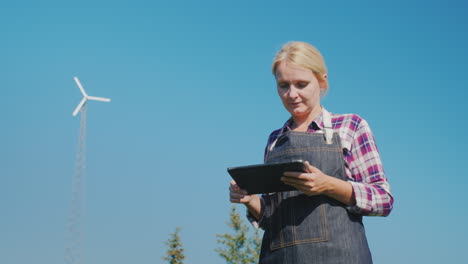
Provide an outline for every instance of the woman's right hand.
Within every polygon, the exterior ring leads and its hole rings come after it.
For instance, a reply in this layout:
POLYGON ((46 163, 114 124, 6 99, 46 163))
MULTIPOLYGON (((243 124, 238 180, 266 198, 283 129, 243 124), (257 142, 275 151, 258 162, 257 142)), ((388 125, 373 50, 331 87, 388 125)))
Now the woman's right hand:
POLYGON ((253 195, 248 195, 247 191, 245 190, 240 188, 234 180, 231 180, 229 189, 230 193, 230 202, 233 203, 249 204, 252 200, 253 195))
POLYGON ((261 218, 261 203, 260 199, 258 195, 248 195, 247 191, 243 189, 240 188, 234 180, 231 180, 229 189, 230 193, 230 202, 233 203, 240 203, 245 205, 253 216, 258 220, 261 218))

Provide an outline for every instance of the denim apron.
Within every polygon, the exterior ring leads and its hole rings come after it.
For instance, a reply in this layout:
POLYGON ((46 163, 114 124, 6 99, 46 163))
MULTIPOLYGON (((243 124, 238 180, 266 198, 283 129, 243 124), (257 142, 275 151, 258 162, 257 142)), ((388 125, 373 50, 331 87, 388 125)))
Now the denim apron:
MULTIPOLYGON (((345 205, 324 195, 308 196, 298 191, 290 191, 277 193, 264 194, 264 218, 263 226, 265 230, 261 250, 259 264, 293 264, 310 263, 363 264, 372 263, 361 215, 357 215, 350 213, 345 209, 345 205)), ((327 175, 346 181, 342 148, 339 134, 333 133, 330 114, 323 108, 324 133, 315 133, 290 131, 283 134, 272 144, 267 153, 266 163, 288 162, 301 159, 307 161, 327 175)))

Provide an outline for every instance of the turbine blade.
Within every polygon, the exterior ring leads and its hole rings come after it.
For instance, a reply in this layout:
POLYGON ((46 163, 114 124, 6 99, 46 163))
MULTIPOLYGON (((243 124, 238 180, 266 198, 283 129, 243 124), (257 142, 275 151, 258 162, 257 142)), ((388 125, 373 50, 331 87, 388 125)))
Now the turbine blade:
POLYGON ((86 102, 87 101, 87 97, 83 97, 83 98, 74 111, 72 115, 75 116, 76 116, 86 102))
POLYGON ((84 97, 87 97, 87 95, 78 78, 79 77, 74 77, 74 79, 77 85, 82 93, 84 97))
POLYGON ((108 98, 96 97, 92 96, 88 96, 88 99, 93 100, 105 102, 109 102, 112 100, 108 98))

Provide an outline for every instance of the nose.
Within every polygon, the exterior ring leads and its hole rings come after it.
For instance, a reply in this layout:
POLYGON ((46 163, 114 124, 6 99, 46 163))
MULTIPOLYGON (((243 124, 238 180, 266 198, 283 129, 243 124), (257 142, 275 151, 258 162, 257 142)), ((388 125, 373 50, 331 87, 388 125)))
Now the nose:
POLYGON ((292 99, 296 98, 298 95, 296 88, 295 89, 294 85, 290 85, 289 89, 288 90, 288 97, 292 99))

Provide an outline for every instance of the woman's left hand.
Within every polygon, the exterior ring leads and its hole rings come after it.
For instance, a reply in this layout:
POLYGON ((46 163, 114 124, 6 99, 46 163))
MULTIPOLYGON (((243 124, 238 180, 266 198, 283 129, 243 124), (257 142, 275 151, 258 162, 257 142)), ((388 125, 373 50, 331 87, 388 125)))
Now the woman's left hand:
POLYGON ((308 161, 304 162, 306 172, 285 172, 283 177, 281 179, 284 183, 290 185, 294 187, 305 194, 309 196, 316 195, 325 194, 329 191, 333 178, 325 174, 317 168, 310 165, 308 161))

